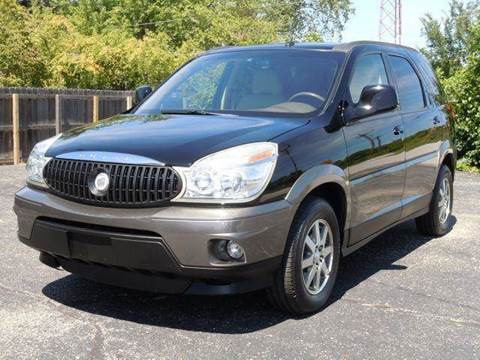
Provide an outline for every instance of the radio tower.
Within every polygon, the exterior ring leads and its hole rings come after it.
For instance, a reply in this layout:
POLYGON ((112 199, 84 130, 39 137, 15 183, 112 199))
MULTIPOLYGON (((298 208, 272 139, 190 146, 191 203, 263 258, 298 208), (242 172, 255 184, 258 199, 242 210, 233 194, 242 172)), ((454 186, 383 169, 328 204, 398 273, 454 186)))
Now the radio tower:
POLYGON ((380 0, 380 8, 379 31, 378 38, 379 36, 379 41, 390 42, 397 44, 401 44, 402 28, 402 21, 401 0, 380 0))

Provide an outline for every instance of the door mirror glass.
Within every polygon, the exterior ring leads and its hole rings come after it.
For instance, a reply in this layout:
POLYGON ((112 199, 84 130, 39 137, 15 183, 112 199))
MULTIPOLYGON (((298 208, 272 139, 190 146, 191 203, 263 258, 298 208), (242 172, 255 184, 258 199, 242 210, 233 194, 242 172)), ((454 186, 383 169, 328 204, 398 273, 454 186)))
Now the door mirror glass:
POLYGON ((143 85, 136 88, 135 93, 135 105, 139 104, 141 102, 153 91, 151 87, 147 85, 143 85))
POLYGON ((364 87, 361 93, 359 101, 355 106, 350 109, 348 116, 349 121, 355 120, 384 112, 395 109, 398 105, 398 99, 394 88, 389 85, 370 85, 365 87, 364 87))

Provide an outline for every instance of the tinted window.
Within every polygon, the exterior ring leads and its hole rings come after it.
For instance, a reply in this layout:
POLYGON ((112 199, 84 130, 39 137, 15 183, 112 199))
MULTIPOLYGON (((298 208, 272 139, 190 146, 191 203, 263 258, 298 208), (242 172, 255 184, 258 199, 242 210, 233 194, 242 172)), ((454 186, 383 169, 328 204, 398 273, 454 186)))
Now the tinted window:
POLYGON ((390 56, 392 66, 397 82, 400 107, 404 111, 414 111, 422 109, 425 105, 421 83, 416 73, 410 63, 406 59, 396 56, 390 56))
POLYGON ((439 95, 438 80, 431 66, 426 58, 421 54, 417 52, 413 52, 411 55, 415 61, 415 64, 420 67, 426 80, 434 95, 439 95))
POLYGON ((377 54, 373 54, 364 56, 357 60, 354 67, 352 78, 350 84, 350 91, 351 97, 354 103, 358 103, 362 91, 364 87, 374 85, 386 85, 388 82, 384 64, 381 55, 377 54))
POLYGON ((440 104, 444 102, 444 95, 437 77, 428 60, 420 53, 415 51, 410 54, 416 62, 416 65, 418 65, 423 73, 423 76, 426 81, 426 88, 430 94, 432 99, 432 102, 436 102, 440 104))
POLYGON ((346 56, 339 52, 326 52, 290 50, 253 51, 235 51, 201 56, 187 64, 171 77, 135 111, 139 114, 147 114, 181 110, 203 110, 217 112, 241 113, 245 111, 298 114, 312 112, 322 108, 332 89, 335 78, 346 56))

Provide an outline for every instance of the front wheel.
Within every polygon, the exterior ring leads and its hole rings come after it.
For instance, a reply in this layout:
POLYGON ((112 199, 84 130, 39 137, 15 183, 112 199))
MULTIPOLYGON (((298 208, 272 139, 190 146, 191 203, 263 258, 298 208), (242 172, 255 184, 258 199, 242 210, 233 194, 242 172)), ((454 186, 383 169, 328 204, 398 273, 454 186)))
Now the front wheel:
POLYGON ((449 232, 452 227, 452 215, 451 217, 453 202, 453 177, 450 170, 447 166, 443 165, 440 169, 436 184, 432 196, 432 200, 430 206, 430 211, 426 214, 416 219, 416 225, 419 232, 426 235, 433 236, 441 236, 449 232))
POLYGON ((268 291, 269 300, 274 306, 284 311, 296 314, 304 314, 318 311, 326 304, 331 294, 337 276, 340 256, 340 235, 338 222, 335 213, 329 204, 324 199, 310 198, 300 208, 291 227, 281 268, 276 275, 274 284, 268 291))

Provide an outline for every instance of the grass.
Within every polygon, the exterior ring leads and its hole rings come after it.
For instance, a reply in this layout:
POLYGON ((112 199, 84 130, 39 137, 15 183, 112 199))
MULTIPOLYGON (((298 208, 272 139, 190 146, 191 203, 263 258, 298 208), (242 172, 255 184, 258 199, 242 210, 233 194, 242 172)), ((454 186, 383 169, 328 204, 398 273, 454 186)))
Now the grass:
POLYGON ((480 173, 480 168, 469 164, 463 160, 459 160, 457 163, 457 170, 462 171, 473 173, 480 173))

